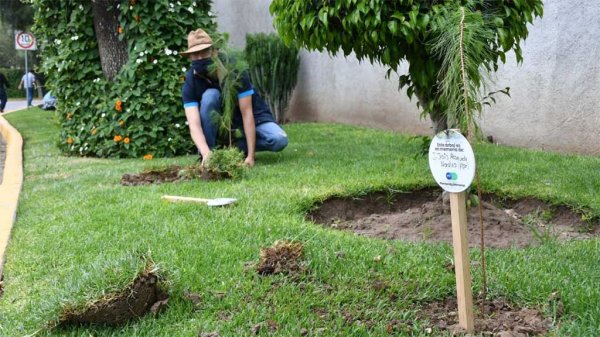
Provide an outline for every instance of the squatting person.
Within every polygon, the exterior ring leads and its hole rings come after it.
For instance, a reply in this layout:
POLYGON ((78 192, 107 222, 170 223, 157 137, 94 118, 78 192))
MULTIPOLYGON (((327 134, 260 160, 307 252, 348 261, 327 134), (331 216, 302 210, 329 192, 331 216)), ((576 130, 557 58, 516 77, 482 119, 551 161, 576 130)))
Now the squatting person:
MULTIPOLYGON (((214 111, 221 112, 221 91, 216 74, 208 70, 212 62, 211 58, 216 52, 213 47, 213 42, 210 36, 202 29, 198 29, 189 33, 188 38, 188 49, 180 54, 190 57, 192 67, 187 71, 182 90, 182 98, 191 136, 204 163, 217 145, 217 137, 218 127, 211 115, 214 111)), ((268 105, 253 88, 246 72, 242 78, 241 87, 238 91, 238 101, 233 116, 232 129, 241 129, 244 136, 236 140, 236 146, 246 154, 245 162, 249 167, 254 165, 256 151, 281 151, 287 146, 288 142, 287 134, 275 121, 268 105)))

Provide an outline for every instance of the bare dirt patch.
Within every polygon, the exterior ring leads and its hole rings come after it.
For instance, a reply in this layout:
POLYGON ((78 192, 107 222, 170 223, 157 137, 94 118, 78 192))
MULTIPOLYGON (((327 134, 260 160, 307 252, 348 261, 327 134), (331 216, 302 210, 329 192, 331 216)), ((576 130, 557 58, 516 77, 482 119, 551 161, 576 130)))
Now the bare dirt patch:
MULTIPOLYGON (((450 204, 442 199, 440 189, 425 189, 416 191, 403 193, 378 192, 353 198, 332 198, 317 206, 308 216, 310 220, 328 227, 343 230, 349 230, 361 235, 390 239, 412 241, 443 242, 452 243, 450 204)), ((484 195, 482 199, 485 238, 486 246, 494 248, 523 247, 555 240, 586 239, 600 234, 600 223, 596 221, 591 223, 582 220, 581 216, 564 206, 554 206, 533 198, 518 200, 508 200, 492 195, 484 195)), ((476 248, 479 244, 479 207, 469 207, 468 218, 469 245, 476 248)))
MULTIPOLYGON (((549 319, 545 318, 537 309, 518 308, 501 299, 485 302, 485 314, 477 313, 475 320, 475 333, 485 336, 517 337, 534 336, 544 336, 548 331, 551 323, 549 319)), ((447 299, 445 300, 426 304, 421 309, 418 315, 422 318, 430 321, 434 329, 450 331, 455 334, 459 334, 463 332, 458 325, 458 316, 456 299, 447 299)), ((476 308, 481 308, 479 301, 476 308)))
POLYGON ((198 178, 207 181, 218 180, 232 178, 228 172, 215 172, 207 170, 198 165, 182 167, 180 166, 170 166, 163 168, 155 168, 146 170, 138 174, 124 174, 121 179, 121 184, 127 186, 131 186, 166 183, 194 179, 198 178))
POLYGON ((140 317, 148 313, 158 314, 166 307, 168 300, 168 295, 159 287, 159 279, 157 275, 151 271, 144 271, 135 278, 133 282, 122 291, 117 293, 110 294, 100 299, 82 306, 71 307, 71 306, 64 308, 63 312, 59 319, 58 326, 63 327, 71 325, 91 324, 115 326, 124 324, 129 321, 140 317))

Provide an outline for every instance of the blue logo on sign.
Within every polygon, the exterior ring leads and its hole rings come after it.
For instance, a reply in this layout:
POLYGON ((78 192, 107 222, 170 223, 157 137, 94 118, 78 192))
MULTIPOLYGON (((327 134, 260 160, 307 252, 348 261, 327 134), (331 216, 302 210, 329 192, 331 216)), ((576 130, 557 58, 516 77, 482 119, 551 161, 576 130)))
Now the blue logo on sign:
POLYGON ((449 180, 457 180, 458 177, 456 173, 454 172, 447 172, 446 174, 446 178, 449 180))

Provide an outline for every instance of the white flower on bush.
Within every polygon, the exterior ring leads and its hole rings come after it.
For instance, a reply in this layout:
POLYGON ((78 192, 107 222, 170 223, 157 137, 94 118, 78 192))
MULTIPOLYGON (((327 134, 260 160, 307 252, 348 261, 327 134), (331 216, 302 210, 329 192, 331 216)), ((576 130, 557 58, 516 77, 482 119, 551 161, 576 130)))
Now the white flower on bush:
POLYGON ((178 124, 175 124, 176 129, 177 128, 180 128, 180 124, 176 123, 178 124))
POLYGON ((139 56, 142 57, 144 56, 144 52, 143 51, 139 53, 139 56))
POLYGON ((80 38, 76 35, 72 37, 71 36, 71 40, 75 41, 79 39, 80 38))
POLYGON ((80 3, 79 8, 79 10, 83 10, 83 7, 80 3))
POLYGON ((63 42, 59 39, 56 39, 54 40, 55 44, 59 45, 63 42))
POLYGON ((191 6, 187 8, 188 11, 193 14, 194 12, 193 7, 191 6))
POLYGON ((187 71, 186 67, 182 67, 182 72, 186 72, 187 71))
POLYGON ((165 48, 165 53, 166 55, 170 55, 174 52, 168 48, 165 48))
POLYGON ((192 3, 192 6, 196 7, 195 6, 197 5, 195 1, 192 3))
POLYGON ((104 113, 102 113, 101 116, 103 118, 107 115, 104 113))
POLYGON ((173 140, 170 136, 168 139, 168 142, 171 142, 173 140))
POLYGON ((143 60, 139 58, 137 60, 136 58, 136 63, 139 64, 143 62, 143 60))
POLYGON ((79 106, 81 103, 80 102, 76 102, 76 106, 79 106))
POLYGON ((158 61, 155 59, 153 62, 153 64, 157 64, 158 61))
POLYGON ((174 52, 173 50, 173 54, 176 55, 179 53, 175 50, 174 52))

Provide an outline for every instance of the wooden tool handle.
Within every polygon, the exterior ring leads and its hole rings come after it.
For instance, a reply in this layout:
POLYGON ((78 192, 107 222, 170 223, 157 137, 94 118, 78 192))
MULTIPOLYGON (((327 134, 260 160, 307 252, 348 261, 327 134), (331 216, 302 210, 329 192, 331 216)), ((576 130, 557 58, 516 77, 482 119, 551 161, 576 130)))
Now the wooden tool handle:
POLYGON ((161 199, 173 202, 191 202, 202 203, 207 204, 210 200, 211 199, 194 198, 192 197, 174 196, 165 195, 161 197, 161 199))

